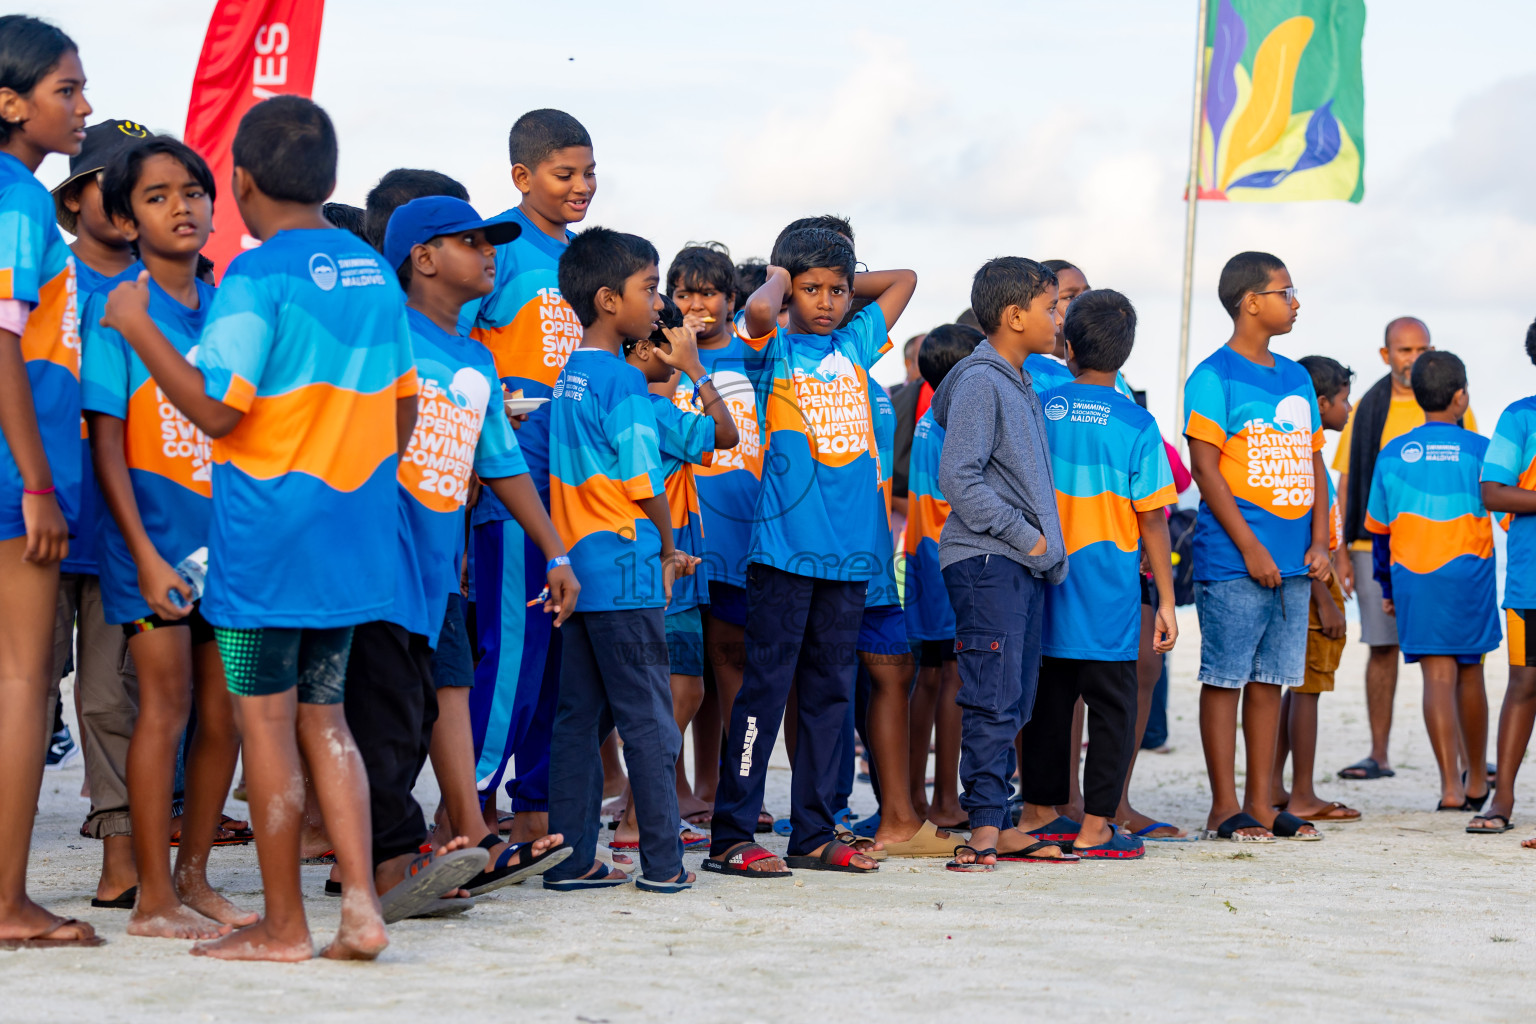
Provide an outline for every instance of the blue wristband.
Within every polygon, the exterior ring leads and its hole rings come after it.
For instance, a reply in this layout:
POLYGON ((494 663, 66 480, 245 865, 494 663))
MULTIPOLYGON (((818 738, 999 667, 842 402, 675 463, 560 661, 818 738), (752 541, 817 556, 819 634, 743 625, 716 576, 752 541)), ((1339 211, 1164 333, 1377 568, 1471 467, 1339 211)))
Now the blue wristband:
POLYGON ((572 564, 569 555, 562 555, 549 560, 546 566, 546 573, 560 567, 564 566, 568 567, 572 564))

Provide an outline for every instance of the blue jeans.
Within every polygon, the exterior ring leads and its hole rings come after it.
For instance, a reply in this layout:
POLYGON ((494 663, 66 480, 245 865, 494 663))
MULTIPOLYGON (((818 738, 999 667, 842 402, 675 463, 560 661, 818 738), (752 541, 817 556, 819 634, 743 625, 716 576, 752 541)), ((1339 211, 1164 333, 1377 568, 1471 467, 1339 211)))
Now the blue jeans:
POLYGON ((559 695, 553 728, 549 774, 549 831, 563 833, 574 854, 547 873, 552 880, 583 876, 594 864, 602 798, 603 774, 599 750, 601 742, 615 726, 624 740, 623 750, 640 836, 640 866, 644 877, 655 882, 675 879, 683 869, 674 771, 682 741, 673 716, 662 608, 573 613, 560 630, 564 635, 559 695))
POLYGON ((971 827, 1008 828, 1012 822, 1008 804, 1014 740, 1033 710, 1041 662, 1041 631, 1045 583, 1018 563, 998 555, 975 556, 944 568, 943 575, 956 616, 956 645, 961 683, 956 702, 963 708, 960 777, 964 791, 960 803, 969 814, 971 827))

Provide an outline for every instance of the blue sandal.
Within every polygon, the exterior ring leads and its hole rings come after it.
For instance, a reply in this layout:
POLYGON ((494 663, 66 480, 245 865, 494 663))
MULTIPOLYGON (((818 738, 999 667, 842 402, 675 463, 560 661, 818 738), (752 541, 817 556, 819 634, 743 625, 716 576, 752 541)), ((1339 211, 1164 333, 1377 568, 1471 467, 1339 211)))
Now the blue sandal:
POLYGON ((1074 845, 1070 847, 1072 853, 1083 859, 1134 859, 1142 857, 1145 852, 1143 840, 1137 837, 1129 835, 1117 829, 1112 829, 1112 836, 1107 842, 1094 846, 1082 847, 1074 845))
POLYGON ((1147 842, 1161 842, 1186 843, 1199 841, 1199 834, 1187 834, 1183 836, 1151 836, 1150 833, 1161 828, 1178 828, 1178 826, 1165 822, 1156 822, 1131 834, 1147 842))

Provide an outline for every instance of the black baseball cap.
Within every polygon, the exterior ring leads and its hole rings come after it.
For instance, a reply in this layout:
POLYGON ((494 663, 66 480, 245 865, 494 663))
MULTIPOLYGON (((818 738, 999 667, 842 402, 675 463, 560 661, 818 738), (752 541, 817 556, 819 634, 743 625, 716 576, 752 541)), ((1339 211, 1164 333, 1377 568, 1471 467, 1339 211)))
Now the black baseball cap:
POLYGON ((74 183, 87 176, 99 173, 116 154, 153 133, 138 122, 126 120, 109 120, 86 128, 81 151, 70 158, 69 177, 53 189, 57 222, 68 232, 76 234, 76 214, 66 208, 62 199, 74 183))

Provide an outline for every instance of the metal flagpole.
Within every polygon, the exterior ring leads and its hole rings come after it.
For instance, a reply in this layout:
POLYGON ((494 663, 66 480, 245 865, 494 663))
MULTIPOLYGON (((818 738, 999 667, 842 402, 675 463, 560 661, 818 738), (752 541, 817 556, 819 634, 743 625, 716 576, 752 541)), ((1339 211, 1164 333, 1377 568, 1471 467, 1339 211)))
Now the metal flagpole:
POLYGON ((1184 391, 1188 373, 1190 329, 1196 220, 1205 84, 1205 45, 1207 26, 1208 0, 1199 0, 1198 11, 1197 43, 1187 196, 1186 232, 1184 251, 1178 366, 1176 388, 1176 422, 1180 450, 1187 448, 1183 433, 1184 421, 1184 391))

